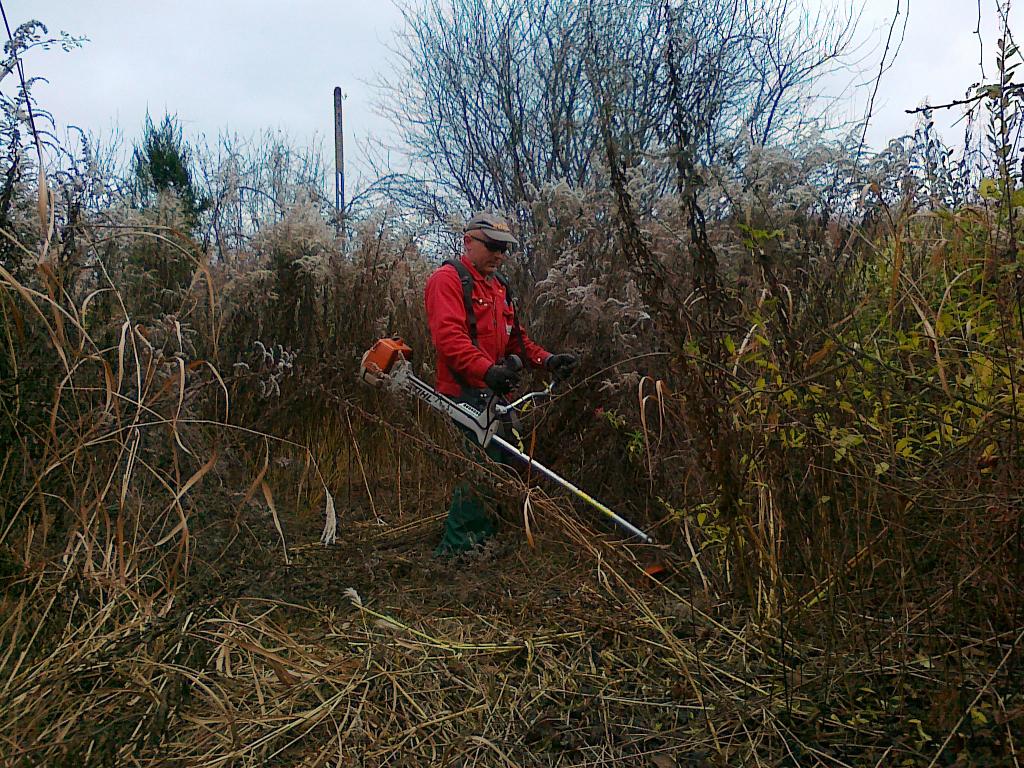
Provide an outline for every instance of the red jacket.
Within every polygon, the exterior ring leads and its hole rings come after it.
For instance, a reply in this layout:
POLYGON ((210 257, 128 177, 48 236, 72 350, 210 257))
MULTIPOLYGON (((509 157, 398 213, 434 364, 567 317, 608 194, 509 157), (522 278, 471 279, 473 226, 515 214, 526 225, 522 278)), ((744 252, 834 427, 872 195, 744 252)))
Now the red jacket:
POLYGON ((437 354, 436 389, 443 394, 458 397, 462 392, 463 384, 472 388, 486 388, 483 377, 490 366, 508 354, 518 354, 526 365, 540 368, 551 354, 531 340, 520 327, 517 336, 514 326, 514 308, 508 301, 504 286, 495 278, 484 279, 467 260, 462 259, 473 278, 472 301, 476 316, 478 348, 473 345, 470 338, 462 284, 455 268, 448 264, 438 269, 428 278, 425 291, 426 313, 430 332, 437 354))

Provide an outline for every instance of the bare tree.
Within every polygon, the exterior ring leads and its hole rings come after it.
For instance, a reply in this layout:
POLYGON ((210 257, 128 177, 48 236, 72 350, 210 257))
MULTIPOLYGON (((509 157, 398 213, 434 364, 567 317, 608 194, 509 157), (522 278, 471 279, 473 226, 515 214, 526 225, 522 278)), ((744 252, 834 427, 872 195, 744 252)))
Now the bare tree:
POLYGON ((213 146, 203 142, 196 144, 196 161, 201 189, 211 203, 203 218, 201 235, 204 246, 212 244, 222 259, 229 252, 244 251, 253 235, 263 226, 279 220, 289 206, 302 201, 314 202, 328 218, 334 202, 327 195, 327 166, 318 150, 301 148, 285 134, 275 131, 266 131, 259 136, 244 138, 234 134, 221 135, 213 146))
POLYGON ((608 116, 619 162, 628 167, 643 161, 647 153, 662 149, 681 108, 687 114, 689 151, 705 161, 736 151, 737 139, 764 145, 804 119, 814 83, 851 45, 856 16, 848 4, 814 14, 793 0, 708 0, 699 3, 659 0, 428 0, 425 7, 404 9, 406 28, 395 51, 399 75, 381 83, 383 111, 394 119, 423 176, 473 207, 495 205, 510 209, 543 182, 559 179, 578 187, 590 179, 596 162, 606 161, 606 137, 599 121, 608 116))

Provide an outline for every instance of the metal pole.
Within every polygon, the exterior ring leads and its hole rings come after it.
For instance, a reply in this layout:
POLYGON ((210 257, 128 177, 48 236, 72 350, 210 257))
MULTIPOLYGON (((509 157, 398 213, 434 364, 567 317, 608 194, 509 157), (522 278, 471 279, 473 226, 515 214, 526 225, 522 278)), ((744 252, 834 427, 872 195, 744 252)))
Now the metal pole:
POLYGON ((546 477, 569 491, 607 516, 618 526, 645 543, 652 544, 653 540, 650 536, 617 514, 605 505, 592 497, 567 480, 561 477, 543 465, 528 456, 500 437, 495 436, 490 440, 507 453, 516 457, 546 477))
POLYGON ((343 123, 343 99, 341 87, 334 87, 334 131, 335 135, 336 199, 337 228, 341 229, 345 210, 344 152, 343 123))

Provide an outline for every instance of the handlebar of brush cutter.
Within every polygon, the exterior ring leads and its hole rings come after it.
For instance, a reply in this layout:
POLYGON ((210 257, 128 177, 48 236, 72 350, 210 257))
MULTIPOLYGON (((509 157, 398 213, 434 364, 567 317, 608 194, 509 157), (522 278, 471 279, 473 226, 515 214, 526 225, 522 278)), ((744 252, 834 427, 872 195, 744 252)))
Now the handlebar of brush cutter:
MULTIPOLYGON (((495 402, 497 395, 492 395, 488 405, 493 405, 494 412, 498 415, 504 415, 517 410, 521 411, 532 401, 552 396, 557 381, 553 379, 548 382, 543 390, 536 391, 527 393, 509 403, 505 404, 495 402)), ((510 354, 498 362, 517 372, 522 371, 524 367, 522 360, 518 355, 510 354)))

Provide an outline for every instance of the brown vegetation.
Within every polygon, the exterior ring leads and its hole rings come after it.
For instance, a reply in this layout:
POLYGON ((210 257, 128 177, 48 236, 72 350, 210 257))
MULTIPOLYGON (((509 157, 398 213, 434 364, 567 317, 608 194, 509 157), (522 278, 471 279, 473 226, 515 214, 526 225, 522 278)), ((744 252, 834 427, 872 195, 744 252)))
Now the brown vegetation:
MULTIPOLYGON (((515 187, 529 245, 513 270, 532 334, 551 347, 581 352, 580 375, 531 421, 537 457, 654 533, 656 551, 622 542, 584 509, 485 463, 477 470, 504 498, 503 531, 495 545, 451 564, 430 557, 459 456, 453 430, 412 402, 362 387, 355 378, 360 353, 380 335, 402 334, 427 378, 431 369, 421 298, 439 222, 382 205, 351 217, 351 230, 339 235, 295 155, 279 148, 277 175, 242 153, 203 154, 210 206, 193 222, 169 191, 133 206, 90 159, 69 157, 41 189, 20 165, 0 194, 2 422, 0 428, 0 760, 9 765, 1019 765, 1024 747, 1021 442, 1024 318, 1016 156, 1017 93, 1007 82, 989 95, 989 165, 954 164, 923 122, 920 132, 867 159, 850 143, 810 136, 781 148, 749 140, 735 163, 716 162, 671 143, 641 160, 625 156, 610 105, 594 102, 599 158, 585 179, 515 187), (674 566, 663 582, 643 575, 652 553, 674 566), (318 543, 330 515, 337 514, 337 542, 318 543), (245 191, 273 177, 266 206, 245 191)), ((689 128, 668 108, 664 135, 684 138, 689 128)))

